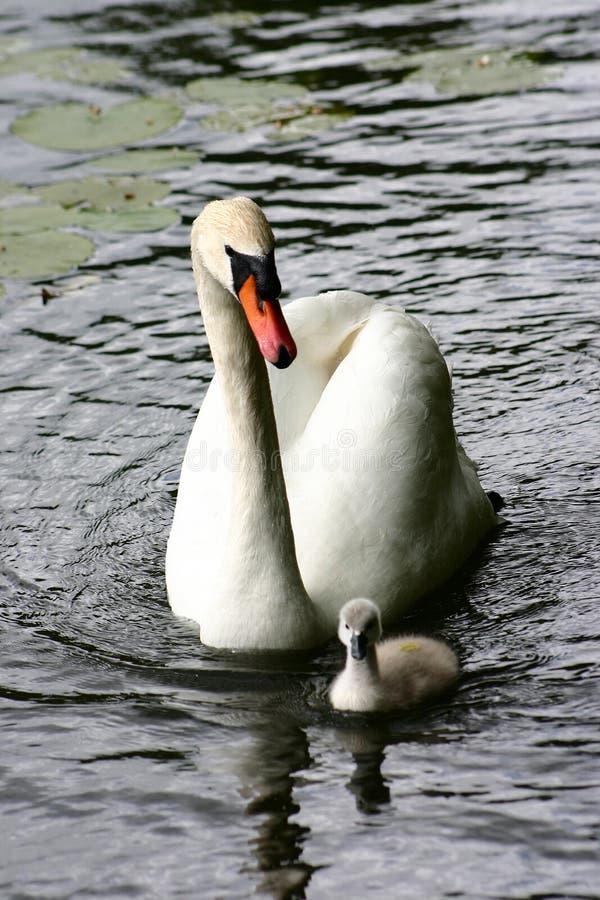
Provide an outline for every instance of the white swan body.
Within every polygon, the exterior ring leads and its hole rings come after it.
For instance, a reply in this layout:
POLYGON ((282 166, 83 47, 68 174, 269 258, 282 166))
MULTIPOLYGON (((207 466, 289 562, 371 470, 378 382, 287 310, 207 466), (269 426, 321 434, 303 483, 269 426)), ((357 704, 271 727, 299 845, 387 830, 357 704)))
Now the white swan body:
MULTIPOLYGON (((265 260, 272 247, 272 237, 260 209, 247 199, 211 203, 197 219, 192 234, 192 255, 199 297, 216 369, 188 443, 167 554, 167 585, 172 610, 199 623, 202 641, 216 646, 260 648, 310 646, 335 633, 339 609, 349 595, 363 594, 373 597, 387 622, 402 613, 412 602, 442 582, 464 562, 496 521, 492 506, 453 430, 450 376, 435 340, 416 318, 352 291, 336 291, 294 301, 285 307, 285 316, 298 350, 296 361, 286 370, 269 369, 270 379, 236 293, 224 245, 244 260, 265 260), (277 426, 270 424, 270 388, 277 426)), ((257 334, 263 353, 276 361, 278 350, 257 334)))
POLYGON ((336 678, 330 687, 330 700, 335 709, 357 712, 384 711, 396 708, 413 706, 433 699, 453 687, 457 681, 459 669, 456 655, 446 644, 431 638, 413 635, 404 635, 381 641, 381 622, 378 607, 368 599, 358 598, 347 602, 340 611, 338 636, 347 649, 346 667, 336 678))

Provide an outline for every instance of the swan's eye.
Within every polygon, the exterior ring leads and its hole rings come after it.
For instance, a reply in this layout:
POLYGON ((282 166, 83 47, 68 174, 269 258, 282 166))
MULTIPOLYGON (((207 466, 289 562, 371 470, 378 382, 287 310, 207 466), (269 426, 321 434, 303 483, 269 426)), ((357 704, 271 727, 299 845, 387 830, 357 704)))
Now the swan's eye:
POLYGON ((350 626, 346 623, 345 622, 344 626, 346 630, 350 630, 350 626))

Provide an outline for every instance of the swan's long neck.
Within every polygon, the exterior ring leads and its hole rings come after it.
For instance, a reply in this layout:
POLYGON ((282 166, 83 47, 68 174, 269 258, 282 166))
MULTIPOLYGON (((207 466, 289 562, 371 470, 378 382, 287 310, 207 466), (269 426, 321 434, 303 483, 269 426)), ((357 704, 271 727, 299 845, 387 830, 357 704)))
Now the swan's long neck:
POLYGON ((289 507, 282 467, 271 393, 265 364, 240 304, 211 276, 195 254, 193 261, 201 309, 218 379, 223 396, 229 425, 231 448, 232 497, 228 543, 224 557, 224 603, 230 595, 240 603, 265 604, 266 616, 273 602, 311 606, 298 569, 289 507))

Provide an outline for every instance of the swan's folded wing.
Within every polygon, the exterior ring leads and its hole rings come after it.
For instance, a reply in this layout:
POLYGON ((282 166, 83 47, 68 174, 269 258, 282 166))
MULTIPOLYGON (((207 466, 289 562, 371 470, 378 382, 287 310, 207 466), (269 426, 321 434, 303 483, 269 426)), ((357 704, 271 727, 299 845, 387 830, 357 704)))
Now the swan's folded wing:
POLYGON ((334 619, 344 597, 363 594, 372 597, 385 615, 391 610, 397 612, 442 580, 473 550, 472 541, 463 541, 464 524, 470 509, 463 509, 465 497, 462 472, 452 420, 452 402, 449 372, 436 343, 422 323, 402 312, 376 304, 331 375, 299 438, 287 448, 284 462, 299 564, 309 594, 334 619))

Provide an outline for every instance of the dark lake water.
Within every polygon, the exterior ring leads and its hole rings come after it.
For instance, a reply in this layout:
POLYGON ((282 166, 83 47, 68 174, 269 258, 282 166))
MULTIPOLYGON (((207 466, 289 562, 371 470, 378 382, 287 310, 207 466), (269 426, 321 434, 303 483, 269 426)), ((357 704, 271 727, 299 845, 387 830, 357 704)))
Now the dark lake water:
POLYGON ((145 144, 195 149, 198 163, 158 174, 171 188, 163 204, 179 212, 181 222, 161 231, 94 235, 94 254, 66 279, 5 279, 0 308, 2 358, 1 691, 0 895, 4 898, 314 898, 597 898, 600 890, 600 629, 598 623, 598 335, 600 252, 600 9, 596 0, 318 4, 250 4, 84 0, 2 0, 0 38, 19 36, 35 50, 70 44, 121 58, 132 74, 116 86, 83 85, 23 74, 0 78, 0 177, 31 187, 91 173, 88 154, 47 150, 22 141, 8 130, 14 118, 40 105, 71 99, 104 106, 145 93, 178 92, 191 79, 206 75, 279 77, 312 90, 316 109, 352 112, 335 127, 280 139, 262 126, 232 133, 207 128, 192 107, 176 127, 145 144), (456 423, 467 450, 479 462, 482 481, 506 497, 505 524, 471 564, 409 624, 446 637, 459 653, 464 675, 454 698, 425 710, 373 719, 332 714, 325 690, 343 655, 336 641, 315 654, 269 658, 211 651, 167 607, 162 563, 184 448, 212 370, 187 259, 189 225, 207 199, 247 193, 263 204, 278 237, 278 264, 286 298, 337 286, 359 288, 428 320, 454 370, 456 423), (465 45, 486 79, 499 50, 524 54, 540 72, 521 89, 444 87, 428 69, 419 81, 399 58, 465 45), (58 292, 71 289, 42 303, 41 288, 58 292))

